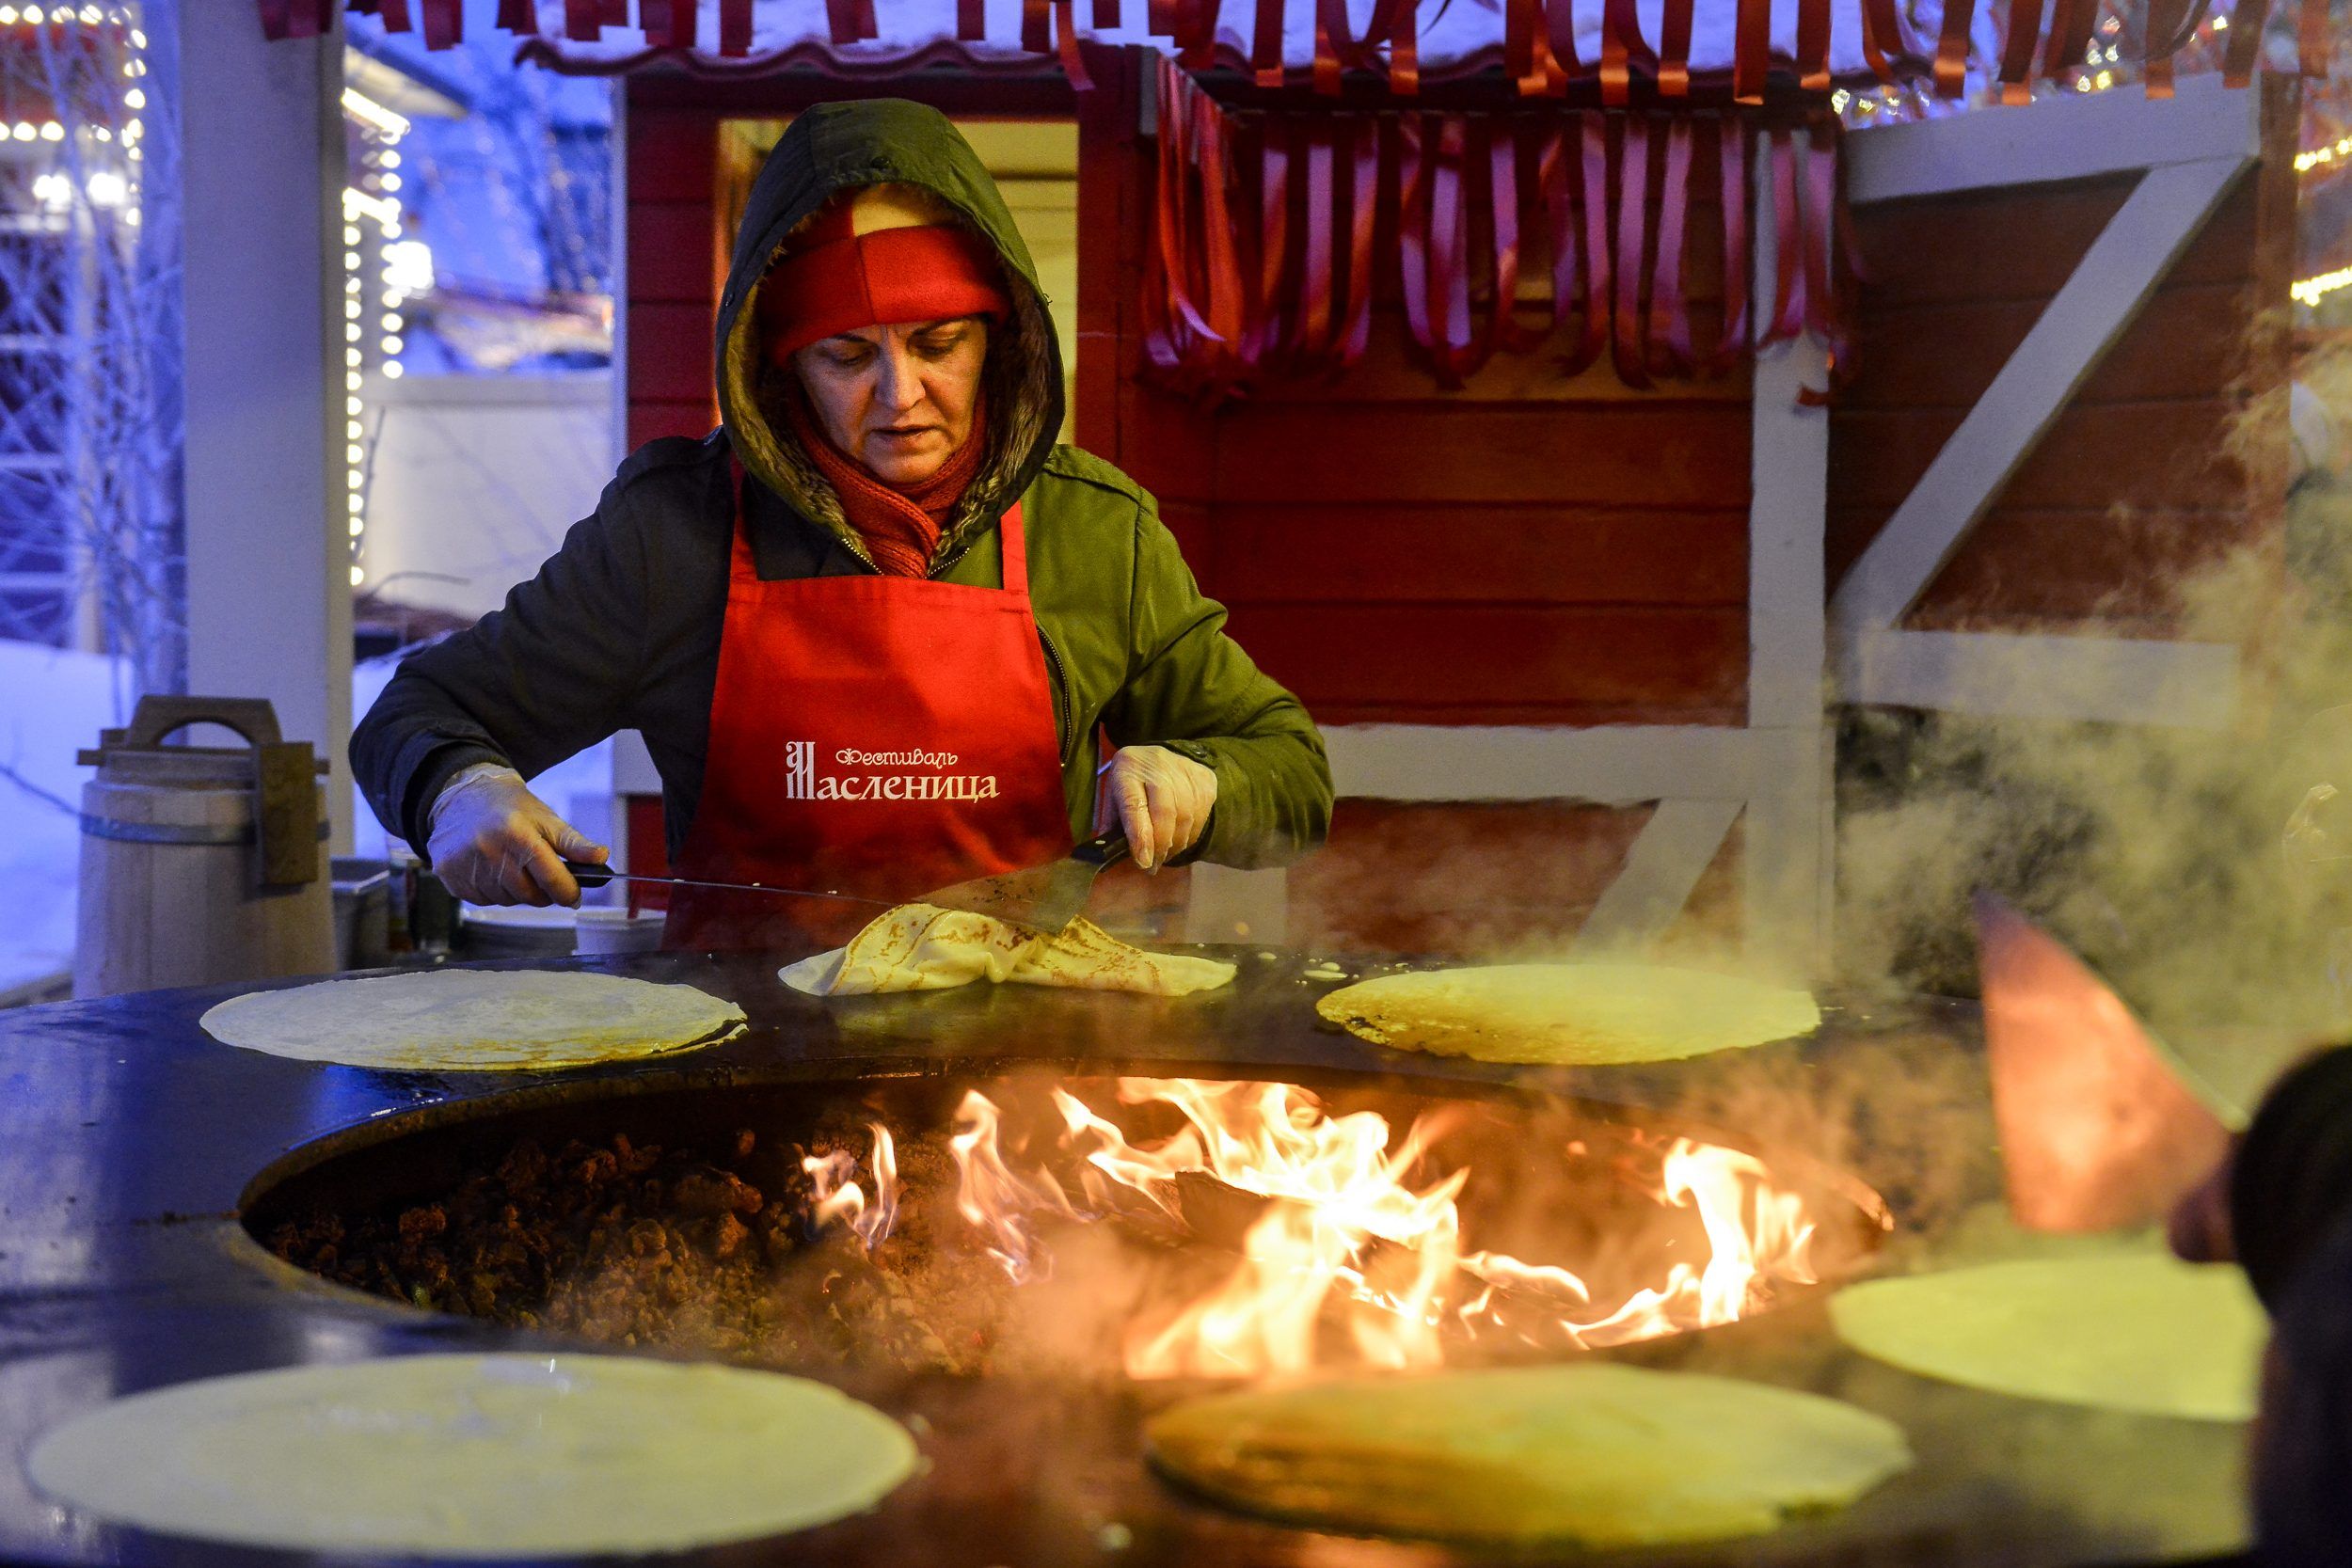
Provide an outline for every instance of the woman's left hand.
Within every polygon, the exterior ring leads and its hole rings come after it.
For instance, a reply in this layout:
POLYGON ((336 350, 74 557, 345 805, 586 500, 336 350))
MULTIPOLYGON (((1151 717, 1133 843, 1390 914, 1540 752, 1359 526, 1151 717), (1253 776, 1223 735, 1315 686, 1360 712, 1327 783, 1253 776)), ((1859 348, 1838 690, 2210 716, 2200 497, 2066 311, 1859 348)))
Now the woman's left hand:
POLYGON ((1125 831, 1134 863, 1148 872, 1155 872, 1170 859, 1191 847, 1204 832, 1218 793, 1216 771, 1165 747, 1143 745, 1121 748, 1108 766, 1105 796, 1125 831))

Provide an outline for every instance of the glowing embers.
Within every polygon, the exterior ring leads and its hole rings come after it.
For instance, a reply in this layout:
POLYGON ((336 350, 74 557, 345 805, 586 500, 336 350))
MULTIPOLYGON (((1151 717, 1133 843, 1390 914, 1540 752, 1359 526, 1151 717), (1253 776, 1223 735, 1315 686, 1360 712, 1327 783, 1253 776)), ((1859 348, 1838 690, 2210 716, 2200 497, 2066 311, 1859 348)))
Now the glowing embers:
POLYGON ((1545 1350, 1611 1345, 1733 1321, 1822 1275, 1815 1252, 1820 1227, 1803 1194, 1781 1185, 1755 1157, 1711 1144, 1609 1126, 1552 1144, 1520 1143, 1507 1163, 1454 1150, 1495 1140, 1467 1104, 1418 1117, 1400 1137, 1375 1110, 1333 1114, 1311 1090, 1290 1084, 1120 1078, 1114 1088, 1125 1125, 1059 1085, 1043 1089, 1057 1127, 1041 1117, 1025 1085, 1009 1113, 978 1089, 966 1092, 956 1117, 957 1210, 1016 1284, 1045 1278, 1073 1223, 1104 1219, 1173 1246, 1156 1269, 1106 1268, 1101 1249, 1087 1249, 1088 1269, 1133 1306, 1120 1334, 1120 1356, 1131 1377, 1256 1376, 1331 1365, 1427 1369, 1496 1341, 1545 1350), (1532 1237, 1553 1262, 1468 1245, 1474 1228, 1532 1237))

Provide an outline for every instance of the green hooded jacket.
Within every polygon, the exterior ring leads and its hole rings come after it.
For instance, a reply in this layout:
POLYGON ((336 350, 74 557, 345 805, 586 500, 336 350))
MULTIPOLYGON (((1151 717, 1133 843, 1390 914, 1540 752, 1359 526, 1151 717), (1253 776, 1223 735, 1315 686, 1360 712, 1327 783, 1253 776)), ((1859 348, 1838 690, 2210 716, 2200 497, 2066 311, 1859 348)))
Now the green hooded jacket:
POLYGON ((1224 633, 1224 610, 1201 594, 1149 495, 1113 466, 1053 439, 1063 420, 1061 355, 1028 252, 994 183, 962 137, 938 111, 903 100, 821 104, 796 119, 763 166, 748 198, 717 321, 720 429, 701 440, 659 439, 631 456, 556 556, 482 622, 408 657, 353 736, 354 770, 380 817, 422 850, 431 802, 453 773, 478 761, 505 761, 530 776, 621 728, 640 729, 662 776, 671 851, 678 850, 701 790, 734 513, 729 457, 739 460, 755 563, 763 579, 873 572, 862 543, 781 413, 784 371, 766 366, 753 301, 781 241, 837 191, 883 182, 920 186, 944 199, 995 245, 1014 305, 1010 320, 993 327, 984 385, 987 452, 944 531, 931 576, 979 587, 1002 586, 997 520, 1016 498, 1022 505, 1034 605, 1055 697, 1066 800, 1074 835, 1091 832, 1100 734, 1116 745, 1161 744, 1215 769, 1218 800, 1195 857, 1237 866, 1280 865, 1320 843, 1327 827, 1332 793, 1322 740, 1303 707, 1224 633))

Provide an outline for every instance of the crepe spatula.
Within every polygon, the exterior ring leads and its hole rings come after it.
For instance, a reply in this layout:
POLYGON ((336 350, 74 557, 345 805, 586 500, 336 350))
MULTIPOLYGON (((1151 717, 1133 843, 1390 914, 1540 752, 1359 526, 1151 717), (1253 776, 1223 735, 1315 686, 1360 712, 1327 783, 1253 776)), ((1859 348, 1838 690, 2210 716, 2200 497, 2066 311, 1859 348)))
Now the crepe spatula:
POLYGON ((1114 829, 1077 845, 1067 856, 1040 865, 960 882, 927 895, 919 901, 941 907, 980 914, 1048 934, 1060 933, 1084 911, 1099 873, 1129 858, 1129 844, 1123 829, 1114 829))
POLYGON ((2040 1231, 2091 1232, 2143 1224, 2160 1217, 2219 1162, 2246 1116, 2198 1079, 2080 958, 2003 900, 1980 892, 1975 901, 1982 1000, 1993 1095, 2010 1210, 2020 1226, 2040 1231))

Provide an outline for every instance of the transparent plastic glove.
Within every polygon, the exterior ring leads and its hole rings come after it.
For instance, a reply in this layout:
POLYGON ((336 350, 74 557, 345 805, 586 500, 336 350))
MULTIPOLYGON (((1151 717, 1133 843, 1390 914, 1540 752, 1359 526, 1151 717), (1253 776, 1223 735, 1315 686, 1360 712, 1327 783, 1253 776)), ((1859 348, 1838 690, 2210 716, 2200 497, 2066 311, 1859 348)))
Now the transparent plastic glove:
POLYGON ((455 896, 480 905, 578 905, 580 895, 577 881, 563 865, 565 859, 604 863, 609 851, 568 824, 528 789, 521 776, 512 768, 485 764, 463 769, 445 785, 430 811, 428 852, 433 870, 455 896))
POLYGON ((1104 794, 1126 832, 1135 864, 1152 873, 1195 844, 1205 830, 1218 792, 1214 770, 1166 748, 1144 745, 1122 748, 1107 767, 1104 794))

